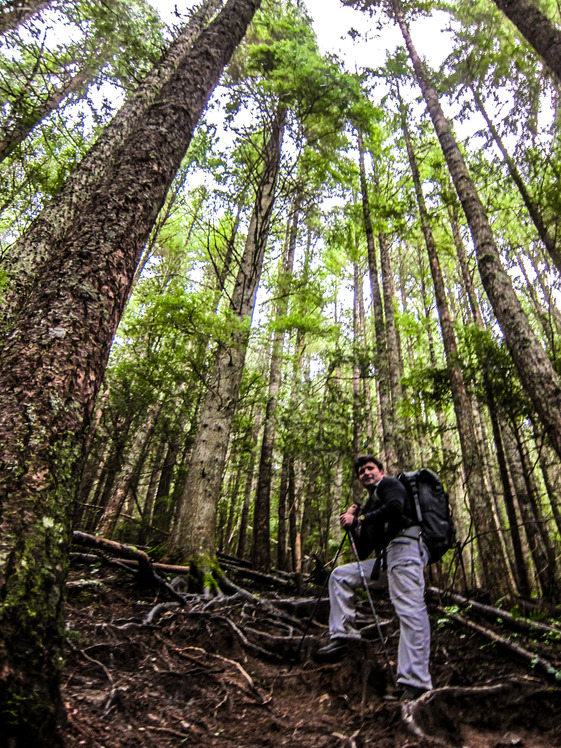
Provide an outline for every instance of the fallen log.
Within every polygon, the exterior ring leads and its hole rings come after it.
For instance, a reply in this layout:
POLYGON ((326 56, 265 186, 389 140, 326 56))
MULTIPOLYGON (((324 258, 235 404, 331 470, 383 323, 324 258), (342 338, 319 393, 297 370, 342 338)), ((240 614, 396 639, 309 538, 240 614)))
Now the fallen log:
POLYGON ((441 606, 436 607, 445 616, 478 633, 488 639, 494 642, 499 646, 513 653, 528 665, 531 669, 541 673, 549 680, 561 686, 561 669, 536 653, 523 647, 516 643, 479 624, 473 622, 458 614, 450 612, 441 606))
MULTIPOLYGON (((178 575, 184 575, 188 574, 190 570, 190 566, 181 566, 161 563, 159 562, 152 562, 153 569, 160 572, 178 575)), ((99 560, 99 556, 92 554, 71 553, 70 556, 75 559, 87 563, 92 563, 99 560)), ((119 559, 120 565, 124 565, 132 569, 138 569, 140 563, 135 559, 119 559)), ((110 558, 106 561, 113 562, 117 561, 118 559, 110 558)))
POLYGON ((445 592, 435 587, 427 587, 427 595, 431 599, 439 602, 443 600, 452 602, 462 607, 468 607, 472 610, 491 620, 495 620, 499 617, 504 625, 514 631, 520 631, 524 633, 538 633, 545 636, 553 634, 561 634, 561 628, 555 627, 525 618, 517 618, 507 611, 469 599, 459 594, 450 592, 445 592))
POLYGON ((276 575, 259 572, 249 568, 239 566, 222 559, 220 564, 224 569, 234 573, 244 578, 277 587, 294 589, 295 585, 295 581, 285 579, 276 575))
POLYGON ((72 536, 73 542, 81 546, 91 547, 117 555, 121 564, 126 564, 126 560, 136 562, 140 576, 144 581, 152 583, 165 589, 177 600, 184 602, 184 596, 173 588, 167 581, 157 574, 153 563, 149 556, 143 551, 129 545, 91 535, 78 531, 73 531, 72 536))

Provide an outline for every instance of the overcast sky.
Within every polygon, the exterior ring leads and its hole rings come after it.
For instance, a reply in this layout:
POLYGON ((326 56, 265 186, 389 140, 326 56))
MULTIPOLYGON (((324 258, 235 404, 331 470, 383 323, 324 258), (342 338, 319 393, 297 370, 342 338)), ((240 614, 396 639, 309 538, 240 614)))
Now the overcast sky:
MULTIPOLYGON (((313 24, 322 53, 333 53, 344 60, 348 72, 355 72, 355 68, 383 66, 387 52, 391 52, 402 43, 401 34, 396 27, 385 28, 381 35, 375 31, 367 14, 342 6, 339 0, 303 0, 313 20, 313 24), (347 34, 352 28, 361 33, 361 38, 354 42, 347 34)), ((443 12, 434 12, 430 18, 418 20, 412 27, 414 42, 421 54, 427 57, 432 67, 438 67, 450 51, 449 34, 442 31, 447 22, 447 15, 443 12)), ((180 11, 196 4, 195 0, 149 0, 159 11, 164 21, 169 22, 178 21, 174 16, 174 6, 178 7, 180 11)))

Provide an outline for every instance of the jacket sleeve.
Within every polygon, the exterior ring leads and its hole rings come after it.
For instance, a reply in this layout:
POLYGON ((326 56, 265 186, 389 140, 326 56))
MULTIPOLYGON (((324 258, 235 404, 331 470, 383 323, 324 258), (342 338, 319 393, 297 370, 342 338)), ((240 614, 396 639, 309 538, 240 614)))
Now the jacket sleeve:
POLYGON ((384 477, 378 485, 376 491, 380 501, 379 506, 371 511, 365 506, 366 511, 363 515, 362 526, 377 525, 384 523, 400 523, 402 520, 407 496, 405 488, 401 482, 395 478, 384 477))

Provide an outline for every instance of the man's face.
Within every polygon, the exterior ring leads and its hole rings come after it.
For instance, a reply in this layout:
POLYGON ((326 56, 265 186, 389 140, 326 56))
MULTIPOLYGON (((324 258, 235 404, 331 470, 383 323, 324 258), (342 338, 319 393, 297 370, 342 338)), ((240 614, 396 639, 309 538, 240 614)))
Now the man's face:
POLYGON ((384 471, 379 468, 372 462, 368 462, 358 467, 358 477, 359 481, 364 488, 372 488, 384 477, 384 471))

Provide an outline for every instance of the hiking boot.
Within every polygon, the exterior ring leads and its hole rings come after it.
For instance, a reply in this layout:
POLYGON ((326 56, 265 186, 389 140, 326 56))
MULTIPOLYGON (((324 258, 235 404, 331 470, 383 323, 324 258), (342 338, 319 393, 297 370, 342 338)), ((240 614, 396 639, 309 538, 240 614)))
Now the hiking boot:
POLYGON ((330 640, 329 644, 321 648, 315 653, 314 658, 316 661, 323 662, 337 662, 341 660, 347 652, 348 646, 348 642, 346 638, 341 637, 337 637, 330 640))
POLYGON ((407 685, 405 685, 398 688, 392 692, 384 696, 384 700, 389 701, 402 701, 400 702, 415 700, 419 698, 424 694, 428 692, 429 689, 407 685))

